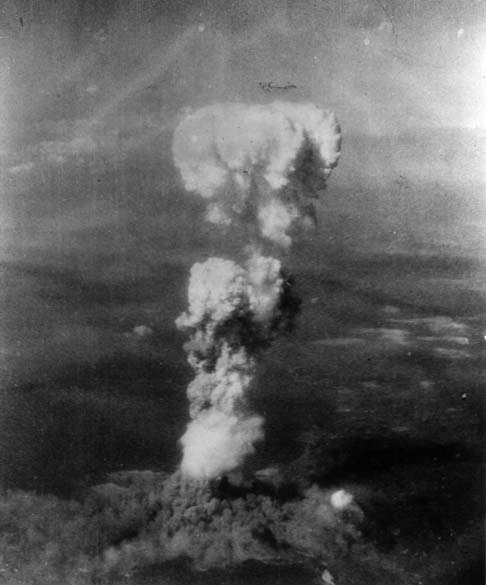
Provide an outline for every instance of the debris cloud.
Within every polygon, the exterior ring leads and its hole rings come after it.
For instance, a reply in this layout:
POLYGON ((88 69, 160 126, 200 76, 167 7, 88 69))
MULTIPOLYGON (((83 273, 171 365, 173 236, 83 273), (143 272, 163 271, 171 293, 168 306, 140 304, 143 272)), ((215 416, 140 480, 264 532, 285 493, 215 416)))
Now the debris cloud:
POLYGON ((363 517, 359 507, 352 503, 343 511, 332 506, 330 492, 311 488, 298 500, 282 502, 273 497, 248 491, 237 497, 222 497, 214 483, 186 481, 179 471, 169 476, 148 471, 114 473, 108 478, 108 482, 90 489, 82 501, 64 501, 52 496, 15 492, 0 493, 0 520, 2 527, 0 561, 0 573, 5 582, 14 585, 30 585, 36 583, 52 585, 90 585, 97 583, 137 582, 135 575, 140 569, 180 558, 189 559, 195 569, 205 569, 234 566, 248 560, 284 565, 304 562, 311 555, 327 562, 345 553, 359 538, 363 517))

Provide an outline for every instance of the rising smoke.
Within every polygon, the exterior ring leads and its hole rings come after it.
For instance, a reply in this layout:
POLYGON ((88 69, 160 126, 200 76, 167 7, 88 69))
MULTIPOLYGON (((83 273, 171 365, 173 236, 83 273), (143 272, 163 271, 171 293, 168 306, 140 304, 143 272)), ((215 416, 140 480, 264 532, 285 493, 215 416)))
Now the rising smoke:
POLYGON ((211 258, 192 267, 189 288, 189 310, 176 320, 177 327, 189 332, 188 360, 196 375, 188 390, 191 420, 182 440, 184 451, 181 469, 186 476, 195 479, 210 479, 236 469, 255 448, 255 443, 263 438, 263 418, 248 413, 246 396, 254 381, 258 352, 282 330, 289 327, 298 308, 298 301, 288 302, 292 298, 291 281, 285 274, 278 259, 262 255, 261 250, 266 239, 285 250, 290 245, 292 230, 297 223, 305 226, 313 221, 315 212, 312 201, 326 185, 326 181, 340 154, 340 130, 335 117, 311 104, 275 102, 267 106, 235 104, 215 105, 201 109, 183 119, 175 131, 173 147, 174 160, 181 173, 185 188, 208 200, 207 220, 223 225, 240 224, 249 236, 245 246, 250 255, 244 266, 223 258, 211 258))
POLYGON ((253 452, 255 442, 263 438, 263 419, 259 416, 247 416, 246 396, 255 376, 257 353, 279 332, 290 328, 299 303, 293 296, 289 279, 284 276, 279 260, 253 253, 244 268, 229 260, 214 257, 192 267, 189 288, 189 310, 176 320, 177 327, 190 332, 190 340, 186 345, 188 360, 197 375, 188 388, 191 422, 182 440, 184 454, 181 469, 187 476, 198 479, 211 479, 235 468, 242 463, 245 456, 253 452))

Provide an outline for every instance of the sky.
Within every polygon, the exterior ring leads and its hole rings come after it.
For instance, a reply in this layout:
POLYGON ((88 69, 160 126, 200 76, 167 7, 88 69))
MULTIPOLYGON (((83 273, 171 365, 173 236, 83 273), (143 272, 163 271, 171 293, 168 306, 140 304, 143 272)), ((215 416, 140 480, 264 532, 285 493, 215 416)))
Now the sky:
POLYGON ((171 156, 172 133, 183 116, 194 109, 217 102, 269 103, 277 99, 312 103, 335 112, 343 131, 342 155, 318 209, 318 232, 290 254, 307 253, 303 263, 324 264, 332 254, 420 254, 482 257, 485 249, 486 123, 484 100, 486 77, 486 2, 482 0, 265 0, 172 2, 151 0, 3 0, 0 9, 0 264, 8 273, 0 294, 8 318, 1 334, 4 354, 23 372, 27 358, 39 365, 72 360, 77 355, 95 359, 122 338, 124 310, 115 307, 107 318, 106 303, 116 302, 118 288, 133 314, 127 328, 136 325, 137 303, 145 303, 152 315, 166 303, 168 323, 179 308, 155 298, 167 292, 166 267, 176 262, 188 267, 205 253, 229 250, 232 238, 205 223, 203 204, 185 191, 171 156))
POLYGON ((476 219, 482 210, 478 197, 485 182, 483 143, 486 126, 484 98, 486 79, 486 14, 484 1, 290 0, 286 2, 246 0, 242 2, 205 1, 180 3, 139 0, 99 1, 5 0, 0 13, 0 172, 4 196, 1 207, 4 256, 29 256, 45 249, 47 258, 90 243, 80 232, 96 232, 96 248, 104 237, 106 247, 117 248, 116 235, 108 245, 106 233, 125 225, 122 240, 134 236, 126 225, 138 224, 138 233, 158 232, 168 249, 179 246, 166 231, 181 220, 185 230, 193 201, 174 192, 181 187, 170 157, 171 135, 179 119, 192 108, 220 101, 264 103, 278 99, 310 101, 336 112, 344 132, 343 156, 334 185, 355 191, 371 180, 370 189, 383 190, 397 180, 469 191, 476 219), (263 90, 260 82, 283 86, 290 83, 296 88, 263 90))

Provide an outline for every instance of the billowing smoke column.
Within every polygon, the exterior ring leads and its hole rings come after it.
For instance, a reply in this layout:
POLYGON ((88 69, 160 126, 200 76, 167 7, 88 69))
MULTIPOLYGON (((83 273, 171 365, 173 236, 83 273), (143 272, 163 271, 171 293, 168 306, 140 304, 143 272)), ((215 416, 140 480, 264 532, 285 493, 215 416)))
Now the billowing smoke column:
POLYGON ((211 478, 237 467, 246 455, 253 451, 253 444, 263 436, 261 416, 247 416, 245 396, 253 381, 255 370, 255 355, 280 331, 290 328, 299 302, 292 296, 290 282, 286 277, 277 259, 261 256, 254 253, 243 267, 232 261, 219 258, 210 258, 204 263, 197 263, 192 267, 189 288, 189 311, 180 316, 176 322, 179 328, 191 331, 191 339, 186 345, 190 364, 197 374, 188 389, 192 421, 182 439, 184 448, 183 473, 194 478, 211 478))
POLYGON ((304 226, 312 222, 315 214, 312 199, 317 198, 339 157, 340 131, 335 117, 311 104, 275 102, 269 105, 224 104, 202 108, 181 121, 175 132, 173 147, 174 160, 181 173, 185 188, 208 200, 207 220, 227 226, 236 222, 244 227, 248 235, 249 257, 244 267, 228 259, 212 258, 193 266, 189 285, 189 310, 177 319, 177 327, 190 333, 190 341, 186 345, 190 364, 197 375, 188 388, 191 421, 182 439, 184 453, 181 470, 185 476, 195 479, 211 479, 238 467, 247 455, 253 453, 255 442, 263 438, 263 418, 248 413, 246 396, 254 378, 257 354, 281 331, 290 328, 299 304, 291 292, 291 281, 285 274, 278 259, 262 255, 260 250, 265 239, 286 249, 290 245, 292 229, 299 223, 304 226))

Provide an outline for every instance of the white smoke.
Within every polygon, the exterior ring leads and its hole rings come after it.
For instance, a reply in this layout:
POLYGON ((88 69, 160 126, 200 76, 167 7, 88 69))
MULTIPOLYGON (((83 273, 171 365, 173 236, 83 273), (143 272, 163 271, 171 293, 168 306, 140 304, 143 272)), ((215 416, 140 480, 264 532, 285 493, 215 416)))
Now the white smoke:
POLYGON ((285 280, 278 260, 253 254, 244 268, 232 261, 219 258, 211 258, 204 262, 193 265, 189 286, 189 310, 176 320, 177 327, 190 332, 190 340, 186 345, 188 360, 197 375, 188 387, 191 421, 181 441, 185 448, 181 469, 189 477, 211 479, 240 465, 245 456, 253 452, 255 442, 263 438, 263 419, 258 416, 246 416, 246 396, 254 378, 256 365, 255 356, 259 349, 266 344, 291 315, 285 311, 285 280))
POLYGON ((212 222, 227 225, 248 217, 256 218, 260 235, 283 246, 290 245, 289 229, 297 219, 313 218, 313 207, 308 203, 303 204, 303 197, 316 197, 325 186, 328 176, 337 163, 340 153, 340 129, 334 115, 309 104, 275 102, 268 105, 221 104, 205 107, 184 118, 176 129, 173 145, 174 160, 181 173, 185 188, 209 200, 207 219, 212 222))
POLYGON ((252 312, 257 321, 266 321, 271 314, 279 297, 283 282, 280 262, 276 259, 253 254, 250 258, 246 267, 242 267, 230 260, 218 258, 211 258, 203 263, 197 263, 192 267, 188 292, 189 310, 177 319, 178 326, 185 327, 198 327, 210 318, 209 329, 226 320, 237 311, 248 310, 252 312))
POLYGON ((269 105, 218 104, 201 109, 183 119, 175 131, 173 146, 174 160, 181 173, 185 188, 208 200, 207 219, 215 224, 230 225, 236 222, 250 229, 252 252, 244 267, 228 259, 211 258, 192 267, 188 293, 189 309, 175 321, 178 327, 189 332, 190 340, 186 345, 188 360, 196 375, 188 388, 191 421, 181 441, 184 448, 181 470, 186 476, 197 479, 210 479, 236 468, 254 451, 254 443, 263 438, 263 418, 248 413, 247 395, 255 377, 257 355, 280 331, 288 329, 298 309, 298 303, 291 293, 291 280, 286 277, 279 260, 262 255, 258 248, 258 239, 268 240, 285 248, 290 245, 292 228, 299 220, 304 226, 314 219, 314 209, 308 198, 317 198, 339 157, 340 131, 335 117, 311 104, 275 102, 269 105))
POLYGON ((184 456, 181 466, 182 473, 186 476, 194 478, 212 478, 220 476, 227 471, 238 467, 246 456, 254 452, 254 442, 263 438, 263 433, 262 429, 263 419, 257 415, 245 418, 227 414, 215 408, 211 408, 204 411, 190 423, 181 441, 184 448, 184 456))

